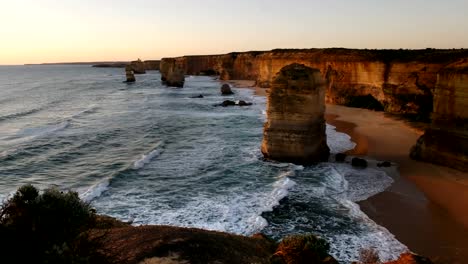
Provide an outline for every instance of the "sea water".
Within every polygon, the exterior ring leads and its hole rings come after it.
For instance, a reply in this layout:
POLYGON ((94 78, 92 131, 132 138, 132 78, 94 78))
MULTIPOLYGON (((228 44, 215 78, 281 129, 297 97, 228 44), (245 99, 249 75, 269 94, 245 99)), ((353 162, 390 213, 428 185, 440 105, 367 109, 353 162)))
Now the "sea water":
MULTIPOLYGON (((266 104, 265 98, 257 96, 250 89, 234 89, 235 95, 221 96, 219 92, 220 82, 211 77, 187 76, 184 89, 169 88, 161 85, 159 71, 137 76, 135 84, 124 84, 124 71, 120 69, 92 68, 88 66, 53 65, 49 66, 0 66, 0 199, 4 200, 20 186, 27 183, 43 188, 55 186, 61 189, 78 191, 82 199, 91 202, 98 212, 140 225, 147 224, 160 224, 208 229, 246 235, 262 232, 276 239, 292 234, 314 233, 328 240, 331 245, 331 254, 343 263, 357 260, 361 249, 375 248, 383 260, 393 259, 408 249, 395 239, 393 235, 367 217, 356 203, 382 191, 392 184, 392 178, 376 168, 354 169, 349 165, 330 162, 308 167, 263 161, 260 149, 266 104), (253 102, 251 107, 214 107, 213 105, 229 99, 253 102), (203 93, 204 98, 189 98, 203 93)), ((327 125, 327 140, 332 152, 336 153, 352 149, 355 145, 346 134, 337 132, 334 127, 327 125)))

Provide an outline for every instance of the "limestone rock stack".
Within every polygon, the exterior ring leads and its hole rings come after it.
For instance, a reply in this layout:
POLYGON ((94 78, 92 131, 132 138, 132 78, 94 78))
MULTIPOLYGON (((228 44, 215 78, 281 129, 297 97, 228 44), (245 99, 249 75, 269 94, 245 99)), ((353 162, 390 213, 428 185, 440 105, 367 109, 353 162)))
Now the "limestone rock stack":
POLYGON ((177 87, 183 87, 185 82, 185 71, 183 67, 181 66, 179 62, 172 58, 167 58, 169 59, 163 59, 161 62, 160 66, 161 78, 162 82, 168 86, 177 87))
POLYGON ((310 68, 300 64, 291 64, 281 69, 274 79, 271 86, 268 96, 267 107, 267 121, 264 126, 264 132, 262 146, 262 153, 266 158, 280 161, 306 165, 322 161, 328 160, 329 150, 326 140, 324 112, 325 112, 325 95, 326 85, 319 70, 310 68))
POLYGON ((410 156, 415 159, 431 162, 458 169, 464 171, 468 171, 468 59, 465 59, 452 64, 443 69, 438 75, 438 80, 434 94, 434 112, 432 116, 432 120, 431 127, 425 131, 411 151, 410 156))
POLYGON ((135 74, 145 74, 146 72, 146 66, 144 62, 139 59, 135 61, 132 61, 130 64, 130 65, 135 74))
POLYGON ((125 68, 126 76, 126 81, 124 82, 131 83, 136 81, 134 74, 134 73, 131 66, 129 65, 128 64, 125 68))

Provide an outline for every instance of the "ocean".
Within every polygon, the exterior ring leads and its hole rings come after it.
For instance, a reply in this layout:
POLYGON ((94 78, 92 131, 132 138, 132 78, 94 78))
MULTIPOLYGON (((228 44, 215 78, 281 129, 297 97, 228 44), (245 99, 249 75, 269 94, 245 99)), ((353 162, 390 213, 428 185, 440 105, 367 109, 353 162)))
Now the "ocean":
MULTIPOLYGON (((260 232, 277 239, 289 234, 314 233, 328 240, 331 245, 331 254, 344 264, 359 259, 359 249, 376 248, 382 260, 392 260, 408 249, 387 230, 368 218, 360 209, 357 203, 386 189, 394 182, 387 173, 372 166, 366 169, 356 169, 347 164, 328 162, 306 167, 285 163, 267 162, 262 159, 260 147, 267 100, 249 89, 235 88, 233 96, 221 96, 219 92, 221 82, 212 77, 187 76, 184 89, 170 88, 161 85, 159 72, 151 71, 144 75, 137 75, 137 83, 124 84, 124 69, 94 68, 84 65, 42 65, 38 66, 0 66, 0 200, 5 200, 21 185, 29 183, 41 188, 53 187, 77 191, 82 199, 90 202, 100 214, 106 214, 137 225, 158 224, 201 228, 245 235, 250 235, 260 232), (213 107, 225 99, 252 101, 252 107, 213 107), (204 98, 189 98, 203 93, 204 98)), ((333 154, 355 147, 348 135, 337 132, 333 126, 327 125, 327 140, 333 154)))

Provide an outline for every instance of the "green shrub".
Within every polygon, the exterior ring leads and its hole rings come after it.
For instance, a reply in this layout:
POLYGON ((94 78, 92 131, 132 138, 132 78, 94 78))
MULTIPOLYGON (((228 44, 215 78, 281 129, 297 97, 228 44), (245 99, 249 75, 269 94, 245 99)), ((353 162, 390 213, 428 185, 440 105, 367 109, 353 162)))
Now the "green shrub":
POLYGON ((17 190, 13 197, 6 201, 0 210, 0 248, 1 258, 16 263, 90 263, 94 259, 100 258, 96 252, 96 244, 88 239, 86 231, 93 226, 96 216, 89 204, 81 201, 77 193, 72 191, 64 192, 54 188, 46 189, 42 194, 33 185, 24 185, 17 190))

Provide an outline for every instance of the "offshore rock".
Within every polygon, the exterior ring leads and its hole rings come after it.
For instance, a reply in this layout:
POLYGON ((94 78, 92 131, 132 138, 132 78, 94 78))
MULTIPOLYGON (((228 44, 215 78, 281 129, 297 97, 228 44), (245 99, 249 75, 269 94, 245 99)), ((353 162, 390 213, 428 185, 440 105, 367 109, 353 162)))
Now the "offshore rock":
POLYGON ((125 68, 126 76, 126 81, 124 82, 131 83, 132 83, 136 81, 134 74, 134 73, 131 66, 129 65, 128 64, 125 68))
POLYGON ((183 87, 184 85, 185 80, 184 69, 182 65, 174 59, 163 59, 160 65, 161 79, 163 83, 164 84, 168 86, 177 87, 183 87))
POLYGON ((223 84, 220 89, 222 95, 232 95, 233 93, 229 84, 223 84))
POLYGON ((300 64, 291 64, 281 69, 279 73, 275 77, 268 95, 267 104, 267 121, 264 126, 263 140, 261 149, 263 154, 266 158, 280 161, 306 165, 328 160, 329 152, 329 148, 326 141, 324 111, 325 113, 325 83, 321 75, 319 70, 310 68, 300 64))
POLYGON ((130 65, 132 69, 135 74, 145 74, 146 72, 146 66, 144 62, 139 59, 138 60, 130 62, 130 65))
POLYGON ((426 130, 424 135, 419 138, 416 144, 411 150, 410 157, 417 160, 426 161, 458 169, 462 171, 468 171, 468 59, 465 59, 452 64, 443 69, 438 76, 438 82, 435 89, 434 96, 434 111, 430 128, 426 130))

